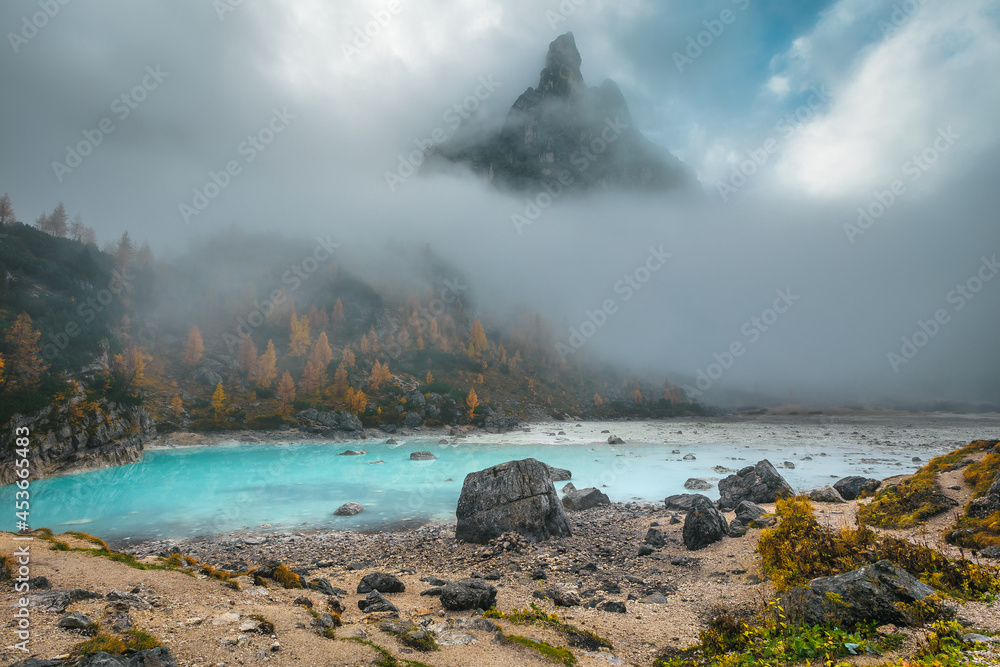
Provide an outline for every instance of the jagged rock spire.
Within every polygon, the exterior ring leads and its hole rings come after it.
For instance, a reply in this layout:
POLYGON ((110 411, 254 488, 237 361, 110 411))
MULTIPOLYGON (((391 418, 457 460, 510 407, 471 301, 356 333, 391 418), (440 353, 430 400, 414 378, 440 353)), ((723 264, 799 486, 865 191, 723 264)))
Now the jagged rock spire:
POLYGON ((580 68, 583 59, 577 48, 573 34, 569 32, 558 37, 550 44, 546 59, 545 67, 541 72, 537 90, 543 97, 554 96, 565 97, 586 90, 580 68))

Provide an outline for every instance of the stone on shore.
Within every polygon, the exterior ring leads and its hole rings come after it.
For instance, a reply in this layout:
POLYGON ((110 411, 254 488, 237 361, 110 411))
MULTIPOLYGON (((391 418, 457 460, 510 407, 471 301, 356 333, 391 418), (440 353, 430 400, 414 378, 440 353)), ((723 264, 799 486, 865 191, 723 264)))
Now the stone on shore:
POLYGON ((898 604, 910 604, 934 594, 934 590, 888 560, 882 560, 870 565, 838 575, 813 579, 804 587, 794 588, 784 596, 784 608, 802 615, 802 620, 808 624, 821 624, 830 622, 840 626, 845 626, 874 621, 880 625, 884 624, 907 625, 906 615, 898 608, 898 604))
POLYGON ((577 490, 572 491, 564 496, 562 501, 566 510, 573 511, 578 511, 588 509, 602 505, 610 505, 610 500, 608 496, 596 488, 589 488, 585 489, 577 490))
POLYGON ((357 586, 357 593, 361 594, 376 590, 382 593, 398 593, 405 592, 405 585, 397 576, 383 572, 373 572, 364 576, 357 586))
POLYGON ((827 503, 845 503, 845 500, 836 489, 830 486, 823 487, 811 490, 808 495, 809 499, 814 502, 827 503))
POLYGON ((706 547, 720 540, 728 534, 729 528, 727 521, 715 506, 713 502, 706 497, 700 495, 694 502, 685 519, 682 532, 685 545, 689 550, 698 550, 706 547))
POLYGON ((553 482, 570 480, 572 477, 572 472, 566 469, 556 468, 547 464, 544 464, 546 467, 553 482))
POLYGON ((712 484, 705 480, 700 478, 689 478, 684 484, 685 489, 702 491, 703 490, 708 490, 712 488, 712 484))
POLYGON ((543 541, 553 537, 567 537, 571 535, 571 528, 562 502, 558 496, 545 464, 531 458, 508 462, 468 474, 464 481, 456 512, 457 519, 456 538, 461 541, 484 544, 508 531, 516 532, 531 542, 543 541))
POLYGON ((344 504, 334 511, 334 515, 341 516, 352 516, 364 511, 364 507, 360 504, 352 501, 344 504))
POLYGON ((833 486, 845 501, 849 501, 857 499, 863 493, 872 493, 881 486, 881 481, 876 479, 857 476, 848 476, 837 481, 833 486))
POLYGON ((756 503, 773 503, 779 498, 795 495, 791 487, 768 460, 764 459, 753 466, 747 466, 734 475, 729 476, 719 482, 720 499, 718 505, 720 509, 731 509, 736 507, 741 501, 746 500, 756 503))
POLYGON ((360 610, 365 613, 390 612, 399 612, 398 608, 388 600, 377 590, 373 590, 367 593, 365 598, 358 601, 358 605, 360 610))
POLYGON ((486 610, 494 606, 498 589, 481 579, 468 578, 449 583, 443 587, 440 595, 442 606, 446 609, 452 611, 459 611, 479 609, 486 610))

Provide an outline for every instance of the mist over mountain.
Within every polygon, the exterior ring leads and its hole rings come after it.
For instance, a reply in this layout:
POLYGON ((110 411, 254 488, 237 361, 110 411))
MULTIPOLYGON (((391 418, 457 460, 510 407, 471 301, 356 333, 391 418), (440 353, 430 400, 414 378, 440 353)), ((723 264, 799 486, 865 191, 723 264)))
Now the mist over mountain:
POLYGON ((581 73, 582 58, 572 33, 565 33, 550 43, 537 86, 522 93, 513 104, 500 130, 483 137, 476 133, 460 132, 451 140, 437 147, 428 162, 428 169, 442 166, 433 157, 465 165, 497 185, 517 190, 547 190, 552 194, 565 190, 618 189, 665 191, 676 189, 697 190, 697 179, 690 168, 668 152, 649 141, 639 132, 621 90, 613 80, 607 79, 599 87, 587 87, 581 73))

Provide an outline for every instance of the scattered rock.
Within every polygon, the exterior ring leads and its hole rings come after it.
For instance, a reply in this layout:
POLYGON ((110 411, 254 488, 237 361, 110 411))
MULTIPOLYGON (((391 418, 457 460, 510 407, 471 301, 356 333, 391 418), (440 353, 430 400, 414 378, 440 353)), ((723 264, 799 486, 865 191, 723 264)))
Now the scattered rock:
POLYGON ((388 600, 377 590, 371 590, 364 599, 358 600, 358 605, 360 610, 365 613, 388 612, 394 612, 398 613, 398 608, 388 600))
POLYGON ((357 586, 357 593, 361 594, 376 590, 383 594, 390 593, 398 593, 405 592, 405 584, 394 575, 383 572, 373 572, 364 576, 357 586))
POLYGON ((390 445, 396 445, 400 443, 393 438, 388 438, 385 443, 385 444, 390 445))
POLYGON ((641 604, 668 604, 668 599, 661 592, 655 592, 640 599, 637 601, 641 604))
POLYGON ((571 535, 570 524, 562 503, 557 494, 545 464, 530 458, 524 460, 506 462, 466 476, 456 510, 457 521, 456 538, 461 541, 484 544, 507 531, 517 532, 531 542, 543 541, 553 537, 567 537, 571 535))
POLYGON ((338 454, 341 456, 358 456, 367 454, 366 450, 346 450, 338 454))
POLYGON ((308 608, 312 608, 313 604, 312 600, 308 597, 303 595, 299 595, 293 600, 293 604, 303 606, 308 608))
POLYGON ((64 612, 71 603, 83 600, 95 599, 103 597, 98 593, 81 589, 57 589, 29 596, 29 606, 42 611, 64 612))
POLYGON ((352 501, 344 504, 334 511, 334 515, 339 516, 352 516, 364 511, 364 507, 360 504, 352 501))
POLYGON ((696 460, 696 456, 690 453, 683 456, 681 460, 690 461, 696 460))
POLYGON ((650 545, 658 547, 662 547, 666 545, 666 539, 663 531, 656 528, 649 528, 644 539, 644 543, 650 545))
POLYGON ((695 490, 708 490, 712 488, 712 484, 701 478, 689 478, 684 484, 684 489, 695 490))
POLYGON ((410 454, 409 458, 414 461, 433 460, 437 459, 436 455, 431 452, 425 451, 418 451, 410 454))
POLYGON ((820 488, 814 489, 809 492, 808 496, 811 501, 823 503, 845 503, 845 500, 836 489, 830 486, 826 486, 820 488))
POLYGON ((555 586, 539 590, 533 591, 533 597, 541 599, 549 599, 557 606, 568 607, 579 606, 581 602, 579 595, 575 590, 567 587, 555 586))
POLYGON ((637 554, 640 557, 649 555, 655 552, 655 549, 651 546, 647 544, 644 544, 639 547, 637 554))
POLYGON ((308 582, 307 587, 308 589, 313 590, 323 595, 330 596, 336 595, 336 592, 334 588, 328 580, 324 578, 318 578, 308 582))
POLYGON ((741 522, 748 525, 753 521, 760 518, 767 513, 765 509, 749 501, 742 501, 735 507, 736 518, 741 522))
POLYGON ((841 495, 844 500, 848 501, 857 499, 863 493, 872 493, 878 489, 881 485, 881 481, 876 479, 857 476, 849 476, 841 479, 832 486, 841 495))
POLYGON ((497 589, 483 580, 469 578, 449 583, 443 588, 441 595, 441 603, 444 608, 451 611, 459 611, 477 609, 486 610, 493 606, 497 595, 497 589))
POLYGON ((896 607, 898 603, 911 604, 933 594, 935 590, 887 560, 882 560, 870 565, 838 575, 813 579, 805 587, 794 588, 786 594, 785 609, 795 609, 801 611, 805 624, 820 624, 831 622, 837 625, 853 625, 873 621, 883 624, 907 625, 906 616, 896 607))
POLYGON ((622 445, 627 443, 624 440, 616 435, 610 435, 607 440, 607 444, 612 445, 622 445))
POLYGON ((683 532, 684 545, 690 550, 698 550, 718 541, 728 534, 728 526, 727 521, 708 498, 700 495, 694 502, 684 521, 683 532))
POLYGON ((561 488, 561 493, 566 494, 577 490, 573 484, 574 483, 570 482, 565 485, 561 488))
POLYGON ((787 461, 783 461, 783 466, 787 469, 795 469, 795 465, 793 462, 787 461))
POLYGON ((87 631, 91 630, 94 626, 94 621, 88 616, 79 612, 67 612, 56 621, 56 626, 61 628, 70 630, 87 631))
POLYGON ((562 502, 566 510, 577 511, 588 509, 602 505, 610 505, 610 500, 608 496, 596 488, 586 488, 588 489, 574 490, 567 494, 563 497, 562 502))
POLYGON ((613 613, 627 613, 626 605, 622 602, 616 601, 609 601, 599 604, 597 608, 602 611, 613 613))
POLYGON ((719 507, 724 509, 735 508, 742 500, 748 500, 754 503, 771 503, 782 497, 794 495, 792 488, 776 470, 768 460, 764 459, 753 466, 748 466, 740 470, 737 474, 727 477, 719 482, 718 486, 720 493, 719 507))

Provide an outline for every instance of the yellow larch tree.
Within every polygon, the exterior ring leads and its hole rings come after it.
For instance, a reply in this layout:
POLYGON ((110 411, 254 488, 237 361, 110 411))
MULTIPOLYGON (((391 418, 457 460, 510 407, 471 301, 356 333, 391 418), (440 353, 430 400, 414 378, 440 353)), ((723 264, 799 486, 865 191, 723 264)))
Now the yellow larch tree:
POLYGON ((299 357, 304 356, 308 353, 311 340, 309 324, 309 319, 305 316, 298 318, 293 312, 290 322, 290 355, 293 357, 299 357))
POLYGON ((193 326, 189 332, 186 343, 183 358, 184 365, 195 366, 201 361, 204 351, 204 345, 201 333, 197 326, 193 326))
POLYGON ((277 388, 276 394, 281 404, 283 409, 287 409, 294 402, 296 394, 295 384, 289 372, 285 371, 282 376, 277 388))
POLYGON ((469 418, 471 419, 476 408, 479 404, 479 400, 474 388, 470 388, 470 391, 466 399, 466 404, 469 409, 469 418))
POLYGON ((261 356, 258 362, 257 375, 257 382, 260 387, 265 388, 270 388, 277 376, 276 361, 277 363, 275 347, 272 340, 269 340, 265 351, 261 356))
POLYGON ((213 409, 213 416, 216 421, 222 421, 225 411, 227 398, 222 384, 218 383, 211 400, 211 404, 213 409))

